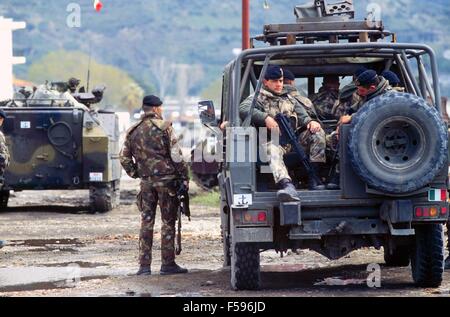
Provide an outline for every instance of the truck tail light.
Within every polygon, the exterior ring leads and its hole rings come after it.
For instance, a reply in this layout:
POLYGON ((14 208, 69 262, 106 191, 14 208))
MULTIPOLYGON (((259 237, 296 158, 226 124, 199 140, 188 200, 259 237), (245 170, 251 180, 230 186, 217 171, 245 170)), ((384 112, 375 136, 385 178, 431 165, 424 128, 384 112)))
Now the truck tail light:
POLYGON ((259 212, 258 215, 258 222, 266 222, 267 220, 267 213, 265 212, 259 212))

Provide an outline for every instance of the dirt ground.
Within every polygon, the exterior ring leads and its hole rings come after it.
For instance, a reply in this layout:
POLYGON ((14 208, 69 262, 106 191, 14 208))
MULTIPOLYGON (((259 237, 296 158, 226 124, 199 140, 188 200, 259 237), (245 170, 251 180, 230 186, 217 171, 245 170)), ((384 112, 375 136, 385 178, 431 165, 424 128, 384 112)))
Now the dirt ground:
POLYGON ((127 180, 122 183, 121 207, 109 213, 92 215, 87 213, 88 192, 82 191, 63 191, 14 193, 10 200, 10 209, 0 214, 0 238, 9 242, 0 252, 0 296, 141 296, 188 297, 225 296, 236 297, 289 296, 450 296, 450 274, 446 273, 441 287, 437 289, 421 289, 413 287, 410 268, 387 268, 383 266, 382 250, 366 249, 357 251, 338 261, 331 261, 311 251, 301 251, 297 254, 289 253, 282 258, 277 253, 270 251, 262 253, 262 290, 255 292, 234 292, 230 287, 230 270, 222 267, 222 248, 220 234, 220 219, 217 208, 191 206, 193 217, 190 223, 185 220, 183 224, 183 252, 176 261, 190 270, 188 275, 159 277, 159 221, 157 222, 154 249, 153 275, 145 277, 133 276, 137 269, 138 237, 140 222, 139 213, 134 203, 134 197, 138 188, 138 181, 127 180), (370 263, 380 263, 381 288, 369 288, 366 281, 370 273, 367 268, 370 263))

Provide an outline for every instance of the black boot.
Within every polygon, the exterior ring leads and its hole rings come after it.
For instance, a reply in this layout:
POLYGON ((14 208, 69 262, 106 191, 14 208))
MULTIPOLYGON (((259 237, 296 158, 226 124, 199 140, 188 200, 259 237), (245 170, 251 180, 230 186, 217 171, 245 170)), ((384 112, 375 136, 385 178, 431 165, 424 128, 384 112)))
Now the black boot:
POLYGON ((278 185, 280 189, 277 194, 277 196, 280 202, 289 202, 300 201, 300 198, 295 187, 290 179, 282 179, 278 184, 278 185))
POLYGON ((340 189, 340 175, 335 171, 334 171, 326 187, 326 189, 331 190, 336 190, 340 189))
POLYGON ((311 165, 313 169, 313 171, 309 176, 309 190, 325 190, 325 186, 319 177, 317 171, 318 171, 321 164, 322 163, 312 163, 311 165))
POLYGON ((151 275, 151 267, 148 265, 141 265, 137 273, 135 274, 138 276, 147 276, 151 275))
POLYGON ((160 274, 163 275, 186 274, 187 272, 188 274, 188 270, 184 268, 181 267, 175 263, 171 264, 173 265, 162 265, 161 267, 160 274))

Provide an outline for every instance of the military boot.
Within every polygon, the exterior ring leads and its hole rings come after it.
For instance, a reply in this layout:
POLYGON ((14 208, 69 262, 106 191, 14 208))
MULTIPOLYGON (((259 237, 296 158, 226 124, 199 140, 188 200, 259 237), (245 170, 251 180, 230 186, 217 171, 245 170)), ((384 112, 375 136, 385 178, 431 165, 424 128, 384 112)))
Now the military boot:
POLYGON ((161 267, 160 274, 163 275, 185 274, 188 273, 188 270, 184 268, 181 267, 174 262, 172 265, 162 265, 161 267))
POLYGON ((326 184, 326 189, 331 190, 336 190, 340 189, 340 175, 335 171, 333 171, 332 175, 327 185, 326 184))
POLYGON ((319 169, 320 163, 312 163, 313 171, 314 172, 309 175, 309 190, 325 190, 325 186, 319 177, 316 171, 320 170, 319 169))
POLYGON ((284 179, 278 183, 278 185, 280 189, 277 194, 277 196, 280 202, 287 202, 300 201, 300 197, 299 197, 296 189, 291 180, 287 179, 284 179))
POLYGON ((147 265, 141 265, 137 273, 135 274, 138 276, 147 276, 151 275, 151 267, 147 265))

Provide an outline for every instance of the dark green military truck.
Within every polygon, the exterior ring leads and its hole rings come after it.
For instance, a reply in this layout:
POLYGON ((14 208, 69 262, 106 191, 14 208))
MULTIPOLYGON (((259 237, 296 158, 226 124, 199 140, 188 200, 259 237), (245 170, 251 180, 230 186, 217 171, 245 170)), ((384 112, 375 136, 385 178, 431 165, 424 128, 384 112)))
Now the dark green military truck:
MULTIPOLYGON (((219 177, 221 196, 221 217, 225 265, 231 265, 231 283, 234 290, 260 288, 260 252, 267 250, 287 251, 301 249, 311 249, 331 259, 338 259, 357 249, 365 247, 384 248, 386 265, 391 266, 407 266, 411 263, 412 276, 417 286, 436 287, 441 284, 444 266, 443 226, 448 218, 448 129, 442 115, 438 72, 435 53, 427 45, 398 43, 395 34, 386 30, 381 21, 355 21, 351 0, 331 5, 325 1, 316 1, 313 5, 296 6, 297 23, 265 25, 264 34, 254 39, 268 44, 246 50, 225 67, 220 122, 229 121, 229 128, 223 139, 224 152, 219 177), (352 123, 341 127, 338 151, 341 189, 336 190, 310 191, 300 184, 297 188, 302 202, 280 203, 276 197, 277 188, 267 165, 258 154, 258 139, 255 130, 239 117, 239 106, 245 98, 259 89, 264 70, 269 64, 282 66, 295 74, 298 83, 304 83, 310 95, 316 92, 316 85, 326 74, 350 78, 361 66, 381 72, 388 69, 397 73, 406 89, 406 93, 389 92, 368 102, 353 117, 352 123)), ((300 164, 288 166, 294 180, 301 181, 305 173, 300 164)), ((320 172, 325 179, 333 165, 331 153, 328 167, 320 172)), ((333 131, 337 122, 324 122, 324 129, 333 131)), ((204 117, 203 124, 215 127, 216 121, 204 117)))
POLYGON ((15 99, 3 103, 3 109, 7 115, 3 129, 11 155, 11 163, 5 174, 5 184, 0 193, 1 208, 7 206, 10 191, 37 190, 61 190, 86 189, 90 191, 90 211, 95 212, 108 212, 119 204, 119 190, 121 171, 119 160, 119 129, 118 116, 112 112, 92 110, 91 106, 102 99, 102 91, 97 89, 90 93, 70 93, 65 89, 60 90, 64 83, 54 83, 40 86, 29 96, 18 95, 15 99))

